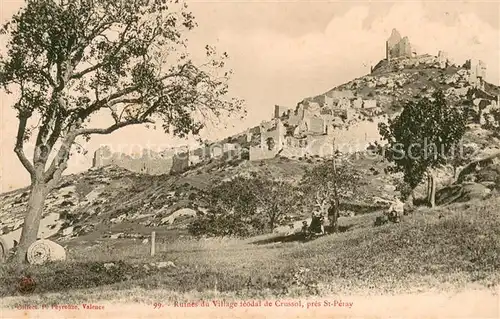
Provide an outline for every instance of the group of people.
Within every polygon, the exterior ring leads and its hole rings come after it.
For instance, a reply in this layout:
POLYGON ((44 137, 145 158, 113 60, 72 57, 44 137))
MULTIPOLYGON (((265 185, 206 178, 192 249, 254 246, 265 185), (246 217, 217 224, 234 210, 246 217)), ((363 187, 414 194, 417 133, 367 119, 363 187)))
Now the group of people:
MULTIPOLYGON (((309 226, 306 220, 302 222, 302 234, 306 237, 313 235, 326 235, 325 226, 329 221, 329 217, 335 214, 335 205, 333 202, 328 210, 328 216, 326 216, 322 213, 318 211, 313 212, 311 219, 311 223, 309 226)), ((404 213, 404 203, 399 200, 399 198, 395 197, 390 207, 385 213, 387 216, 388 220, 395 223, 400 222, 401 217, 404 213)))
POLYGON ((324 225, 325 223, 325 219, 323 215, 316 212, 312 214, 312 216, 310 225, 308 225, 307 221, 303 221, 302 226, 302 233, 307 236, 312 234, 319 235, 324 235, 325 233, 324 225))
POLYGON ((305 236, 314 235, 326 235, 325 229, 325 225, 329 223, 329 219, 335 212, 335 205, 333 202, 328 210, 328 217, 319 211, 314 211, 311 217, 311 223, 312 224, 308 225, 307 221, 303 221, 302 226, 302 232, 305 236))

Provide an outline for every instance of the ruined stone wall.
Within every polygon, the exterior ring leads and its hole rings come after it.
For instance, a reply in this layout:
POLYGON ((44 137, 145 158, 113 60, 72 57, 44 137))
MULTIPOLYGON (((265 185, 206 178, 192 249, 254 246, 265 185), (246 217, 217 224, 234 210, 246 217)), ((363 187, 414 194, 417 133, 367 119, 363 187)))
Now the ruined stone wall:
POLYGON ((468 71, 469 78, 468 79, 468 83, 472 86, 478 88, 482 88, 484 84, 484 80, 486 76, 486 70, 487 72, 486 64, 481 60, 474 59, 471 59, 467 60, 464 66, 468 71))
POLYGON ((171 173, 182 172, 189 168, 189 152, 183 152, 185 153, 180 153, 173 156, 172 161, 172 166, 170 172, 171 173))
POLYGON ((325 94, 324 96, 323 94, 323 107, 325 107, 329 108, 333 106, 334 104, 334 98, 325 94))
MULTIPOLYGON (((143 167, 140 172, 145 174, 154 175, 168 174, 173 170, 174 160, 171 158, 154 158, 142 157, 141 160, 143 167)), ((129 170, 135 171, 133 168, 129 170)))
POLYGON ((261 160, 266 159, 273 158, 278 154, 279 150, 276 148, 272 150, 268 150, 267 148, 262 148, 259 146, 251 146, 249 150, 249 157, 250 161, 261 160))
POLYGON ((363 103, 363 108, 368 109, 377 107, 377 101, 375 100, 364 100, 363 103))
POLYGON ((347 109, 351 108, 351 100, 348 98, 340 98, 337 103, 336 108, 343 109, 347 109))
POLYGON ((402 38, 399 32, 395 29, 393 29, 391 34, 386 43, 386 59, 389 61, 394 58, 408 57, 406 58, 412 57, 413 53, 413 49, 407 36, 402 38))
POLYGON ((352 101, 352 107, 358 109, 363 107, 363 100, 361 98, 357 98, 352 101))
POLYGON ((398 44, 397 48, 398 54, 397 56, 400 57, 411 57, 412 55, 412 48, 410 43, 408 37, 404 37, 398 44))
POLYGON ((283 147, 284 143, 284 138, 286 131, 281 121, 276 119, 275 123, 275 127, 273 129, 267 130, 261 130, 261 141, 260 146, 263 147, 267 148, 267 142, 270 137, 273 140, 275 147, 279 149, 283 147))
POLYGON ((277 105, 275 105, 274 116, 274 118, 280 118, 284 116, 288 116, 290 111, 292 111, 288 108, 283 106, 277 105))
POLYGON ((304 106, 301 102, 297 107, 297 108, 295 112, 291 112, 287 121, 290 125, 294 126, 299 125, 300 121, 301 122, 305 115, 305 111, 304 106))
POLYGON ((446 68, 449 63, 448 54, 448 53, 443 51, 439 51, 438 53, 437 62, 439 64, 439 68, 443 69, 446 68))
POLYGON ((286 129, 280 120, 276 119, 274 122, 275 124, 274 128, 269 129, 265 129, 261 125, 261 136, 260 145, 256 146, 251 146, 249 149, 249 154, 250 160, 259 160, 274 157, 285 145, 285 137, 286 129), (268 139, 272 139, 272 145, 268 144, 268 139), (268 148, 271 146, 271 149, 268 148))
MULTIPOLYGON (((378 130, 378 123, 383 120, 376 117, 373 121, 365 121, 355 123, 346 128, 338 128, 329 127, 328 134, 322 135, 308 135, 302 138, 287 136, 285 145, 279 153, 280 156, 295 158, 311 156, 328 157, 333 154, 333 141, 335 141, 336 148, 343 153, 351 153, 363 151, 372 143, 376 141, 381 142, 381 137, 378 130)), ((254 160, 274 157, 278 154, 278 150, 269 151, 259 147, 251 150, 250 158, 254 160)))
POLYGON ((357 112, 355 111, 357 110, 355 110, 351 108, 352 109, 347 109, 346 112, 346 117, 347 121, 351 121, 355 116, 357 112))
POLYGON ((322 118, 318 117, 313 117, 309 119, 309 132, 314 133, 319 133, 321 134, 325 132, 325 122, 322 118))
POLYGON ((476 76, 482 78, 483 80, 486 76, 486 64, 481 60, 479 60, 476 66, 476 76))
POLYGON ((133 172, 152 175, 157 175, 168 174, 179 167, 184 167, 189 164, 189 156, 185 156, 185 158, 178 158, 174 155, 165 156, 145 149, 142 153, 132 154, 128 154, 117 152, 113 152, 107 147, 105 146, 98 149, 94 154, 93 163, 93 167, 102 167, 110 165, 115 165, 133 172))

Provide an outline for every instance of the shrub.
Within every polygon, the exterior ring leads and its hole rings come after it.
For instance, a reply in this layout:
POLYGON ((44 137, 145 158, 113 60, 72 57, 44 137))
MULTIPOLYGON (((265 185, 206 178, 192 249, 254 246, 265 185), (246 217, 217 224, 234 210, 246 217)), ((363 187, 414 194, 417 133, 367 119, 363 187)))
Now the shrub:
POLYGON ((287 212, 294 208, 298 203, 296 191, 288 182, 269 179, 269 176, 256 173, 249 178, 240 176, 236 177, 229 181, 220 182, 201 194, 202 199, 206 202, 209 209, 206 215, 197 218, 188 228, 189 232, 196 236, 235 236, 244 237, 263 233, 267 230, 271 230, 282 222, 287 212))

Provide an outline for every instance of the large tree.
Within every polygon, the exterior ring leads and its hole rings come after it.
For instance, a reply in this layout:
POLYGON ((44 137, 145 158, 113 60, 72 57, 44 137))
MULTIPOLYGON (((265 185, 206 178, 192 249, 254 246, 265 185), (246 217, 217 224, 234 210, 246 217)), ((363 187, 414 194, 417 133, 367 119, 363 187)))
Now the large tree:
POLYGON ((16 259, 23 262, 28 246, 36 240, 45 198, 58 182, 67 165, 72 147, 79 138, 88 139, 94 134, 109 134, 124 127, 149 123, 159 123, 165 131, 181 137, 191 134, 198 135, 205 121, 242 110, 240 101, 225 98, 230 71, 225 71, 226 53, 218 55, 212 47, 206 45, 206 61, 196 64, 186 52, 186 32, 196 27, 193 15, 186 6, 175 1, 159 0, 129 0, 125 1, 105 0, 27 0, 24 6, 1 30, 8 38, 6 55, 0 59, 0 85, 8 93, 15 94, 17 100, 13 106, 17 112, 18 128, 14 151, 31 178, 31 191, 16 259), (34 141, 34 153, 31 160, 25 150, 25 143, 34 141), (109 124, 94 128, 96 117, 101 122, 109 118, 109 124))
POLYGON ((333 207, 333 214, 328 215, 331 227, 334 233, 338 231, 338 220, 340 212, 340 205, 341 201, 348 200, 360 182, 361 178, 355 171, 348 161, 340 158, 329 159, 315 166, 304 174, 300 184, 305 196, 304 204, 309 208, 314 207, 323 214, 327 213, 333 207))
POLYGON ((293 185, 286 181, 274 179, 259 173, 255 173, 247 177, 237 176, 214 185, 202 193, 202 197, 208 209, 207 213, 201 216, 190 225, 190 231, 195 235, 224 236, 247 236, 261 234, 267 231, 271 231, 278 225, 285 221, 288 214, 295 214, 301 202, 301 193, 293 185))
POLYGON ((253 179, 252 181, 255 201, 257 202, 258 212, 266 221, 269 230, 272 231, 276 226, 281 224, 286 218, 288 214, 296 214, 302 201, 302 194, 300 190, 289 182, 281 179, 272 179, 267 176, 261 176, 253 179))
MULTIPOLYGON (((462 109, 448 103, 442 91, 436 90, 430 98, 424 97, 414 101, 407 101, 401 113, 394 118, 389 120, 388 124, 383 123, 379 124, 379 130, 383 138, 387 143, 384 148, 384 157, 394 164, 393 169, 404 174, 404 181, 411 189, 411 193, 422 181, 427 176, 427 199, 430 206, 435 206, 435 199, 436 183, 434 173, 435 168, 450 162, 450 156, 461 156, 457 150, 462 137, 466 129, 466 114, 462 109)), ((409 196, 410 200, 414 196, 409 196)))

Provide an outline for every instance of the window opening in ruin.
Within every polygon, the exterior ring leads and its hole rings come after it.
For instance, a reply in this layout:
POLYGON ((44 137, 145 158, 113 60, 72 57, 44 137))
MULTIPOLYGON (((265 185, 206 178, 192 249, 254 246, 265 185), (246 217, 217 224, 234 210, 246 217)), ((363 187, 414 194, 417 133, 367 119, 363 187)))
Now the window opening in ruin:
POLYGON ((267 138, 266 142, 268 147, 268 150, 273 150, 275 145, 275 142, 273 138, 272 137, 268 137, 270 138, 267 138))

